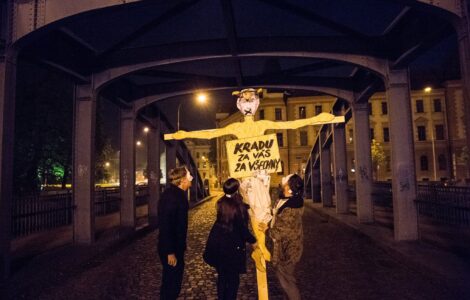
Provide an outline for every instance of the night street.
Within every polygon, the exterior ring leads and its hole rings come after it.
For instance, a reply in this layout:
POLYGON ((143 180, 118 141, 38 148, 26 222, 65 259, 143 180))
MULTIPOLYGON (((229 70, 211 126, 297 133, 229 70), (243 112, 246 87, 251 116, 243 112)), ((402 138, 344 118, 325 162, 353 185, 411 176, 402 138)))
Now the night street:
MULTIPOLYGON (((304 216, 305 247, 304 254, 298 269, 298 277, 303 299, 462 299, 450 289, 441 278, 431 273, 408 266, 390 256, 366 237, 343 225, 328 221, 316 213, 308 204, 304 216)), ((151 232, 124 247, 117 249, 105 257, 98 258, 77 268, 70 269, 64 275, 53 271, 43 273, 42 278, 24 285, 26 290, 16 292, 15 299, 158 299, 161 271, 161 266, 156 254, 156 232, 151 232)), ((214 270, 202 262, 202 252, 209 229, 215 217, 215 198, 191 210, 188 249, 186 256, 186 271, 181 295, 181 299, 216 299, 216 276, 214 270)), ((249 261, 247 274, 242 276, 239 291, 239 299, 256 299, 256 289, 254 265, 249 261)), ((269 275, 270 299, 282 299, 281 293, 271 269, 269 275)))

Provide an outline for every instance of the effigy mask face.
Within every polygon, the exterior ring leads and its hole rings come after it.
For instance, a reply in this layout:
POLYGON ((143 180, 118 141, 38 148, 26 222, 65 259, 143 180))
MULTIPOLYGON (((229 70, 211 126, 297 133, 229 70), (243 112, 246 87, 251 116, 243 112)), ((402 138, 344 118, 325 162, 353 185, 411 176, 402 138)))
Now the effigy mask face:
POLYGON ((243 115, 248 116, 254 116, 259 105, 259 97, 255 89, 245 89, 240 92, 240 96, 237 100, 237 107, 243 115))

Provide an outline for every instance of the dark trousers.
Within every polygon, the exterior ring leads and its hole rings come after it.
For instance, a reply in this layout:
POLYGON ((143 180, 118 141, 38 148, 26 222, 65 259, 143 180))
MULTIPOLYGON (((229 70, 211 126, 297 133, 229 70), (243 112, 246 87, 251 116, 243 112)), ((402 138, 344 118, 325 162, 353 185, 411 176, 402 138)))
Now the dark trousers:
POLYGON ((233 300, 237 299, 237 294, 239 286, 239 273, 237 272, 223 270, 219 270, 218 275, 217 286, 218 300, 233 300))
POLYGON ((165 300, 173 300, 177 299, 178 295, 180 294, 183 276, 184 270, 184 255, 177 256, 177 263, 175 267, 168 265, 167 255, 160 255, 161 262, 163 267, 162 280, 160 291, 160 299, 165 300))

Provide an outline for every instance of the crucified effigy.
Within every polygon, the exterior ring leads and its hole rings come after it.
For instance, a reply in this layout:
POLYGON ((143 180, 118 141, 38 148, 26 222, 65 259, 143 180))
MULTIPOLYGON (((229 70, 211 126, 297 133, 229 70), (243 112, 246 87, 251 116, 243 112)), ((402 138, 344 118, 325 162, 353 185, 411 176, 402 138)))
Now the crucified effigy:
POLYGON ((238 96, 237 107, 244 116, 244 121, 233 123, 223 128, 186 132, 188 131, 177 131, 176 133, 164 135, 165 140, 179 140, 187 138, 206 139, 211 139, 227 135, 235 135, 237 140, 227 141, 226 145, 229 167, 229 172, 231 177, 240 179, 241 183, 240 188, 245 200, 250 206, 251 225, 257 240, 258 247, 254 249, 251 255, 255 262, 257 273, 258 299, 268 300, 268 292, 266 270, 266 261, 270 261, 271 255, 265 244, 265 232, 259 228, 261 223, 267 225, 271 219, 271 200, 269 192, 270 173, 279 172, 282 168, 277 139, 275 134, 264 135, 267 130, 295 129, 310 125, 316 125, 345 122, 343 116, 337 117, 328 113, 322 113, 314 117, 290 121, 277 122, 266 120, 254 121, 254 116, 259 105, 259 91, 249 88, 233 94, 238 96))

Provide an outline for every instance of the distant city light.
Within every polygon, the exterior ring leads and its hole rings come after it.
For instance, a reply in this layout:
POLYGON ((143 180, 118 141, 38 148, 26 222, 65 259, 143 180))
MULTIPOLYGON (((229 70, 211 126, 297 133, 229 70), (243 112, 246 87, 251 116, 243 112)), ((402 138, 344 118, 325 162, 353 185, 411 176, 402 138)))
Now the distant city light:
POLYGON ((197 101, 200 103, 205 103, 207 100, 207 95, 203 93, 199 93, 197 96, 197 101))
POLYGON ((355 169, 353 167, 351 170, 352 173, 355 173, 355 169))
POLYGON ((110 162, 105 162, 105 167, 110 167, 110 162))
POLYGON ((136 144, 137 146, 141 146, 142 145, 141 141, 137 141, 136 144))
POLYGON ((428 86, 424 88, 424 92, 429 93, 433 90, 432 89, 430 86, 428 86))
POLYGON ((149 128, 148 127, 144 127, 143 131, 146 133, 149 132, 149 128))

